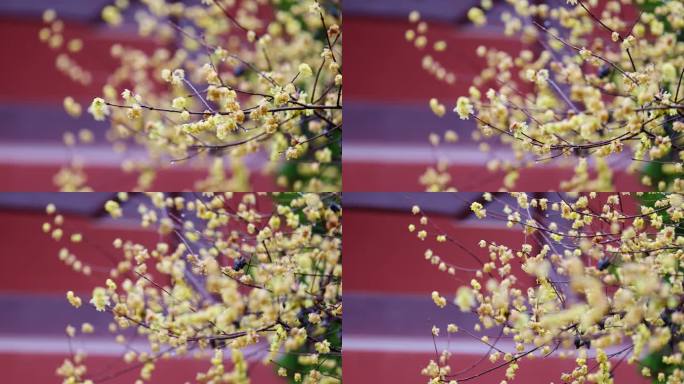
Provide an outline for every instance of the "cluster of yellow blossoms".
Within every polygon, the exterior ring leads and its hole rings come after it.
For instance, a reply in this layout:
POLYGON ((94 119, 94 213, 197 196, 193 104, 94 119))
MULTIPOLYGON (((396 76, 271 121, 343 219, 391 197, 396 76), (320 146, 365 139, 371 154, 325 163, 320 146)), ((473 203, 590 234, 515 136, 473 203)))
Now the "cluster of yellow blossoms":
MULTIPOLYGON (((47 234, 49 234, 54 241, 61 242, 66 234, 67 235, 70 243, 74 244, 79 243, 83 240, 83 235, 78 232, 67 233, 71 230, 64 229, 64 216, 57 213, 56 208, 54 204, 49 204, 46 208, 46 212, 52 219, 52 221, 47 221, 42 224, 42 231, 47 234)), ((81 273, 86 276, 90 276, 92 272, 92 267, 80 260, 78 258, 75 254, 71 253, 67 247, 62 247, 58 253, 59 259, 76 272, 81 273)))
MULTIPOLYGON (((147 157, 127 160, 122 165, 123 171, 140 173, 137 190, 150 190, 156 171, 180 162, 206 167, 210 176, 189 189, 246 191, 251 190, 247 158, 263 158, 263 172, 274 175, 280 187, 298 191, 339 191, 341 187, 342 55, 341 6, 337 0, 308 0, 302 2, 210 0, 188 6, 181 2, 143 1, 144 9, 134 12, 140 37, 159 44, 156 49, 146 50, 115 43, 111 48, 111 57, 120 66, 105 78, 93 80, 103 84, 101 97, 95 97, 87 110, 95 120, 109 122, 110 127, 106 135, 116 152, 125 152, 130 146, 144 146, 147 157), (226 176, 228 164, 232 170, 226 176)), ((40 38, 56 50, 61 46, 63 24, 50 9, 43 18, 51 25, 40 31, 40 38)), ((87 184, 80 165, 74 161, 56 180, 63 189, 85 189, 87 184)), ((102 18, 114 28, 122 24, 131 4, 126 0, 120 0, 102 10, 102 18)), ((64 107, 71 116, 78 117, 81 113, 81 106, 68 97, 64 107)), ((83 72, 64 52, 68 72, 83 72)))
MULTIPOLYGON (((94 287, 91 299, 82 299, 70 290, 66 295, 68 302, 76 308, 88 305, 113 317, 108 329, 123 346, 129 344, 132 330, 148 339, 149 351, 129 351, 122 358, 127 363, 141 365, 140 382, 150 380, 157 360, 191 355, 201 359, 210 351, 211 366, 208 371, 197 373, 197 382, 220 383, 249 383, 248 364, 257 357, 293 382, 331 384, 341 382, 342 262, 341 258, 342 214, 339 194, 261 194, 205 193, 201 195, 151 193, 137 198, 145 197, 137 209, 142 227, 162 239, 153 246, 118 238, 113 240, 110 250, 103 250, 98 243, 93 247, 110 255, 102 260, 114 264, 111 269, 104 266, 93 268, 93 278, 102 277, 103 285, 94 287), (223 349, 230 350, 230 366, 224 361, 223 349)), ((87 371, 84 354, 80 353, 65 360, 57 372, 68 384, 99 382, 102 377, 87 371)), ((107 201, 104 209, 115 219, 123 219, 122 207, 132 196, 120 192, 114 200, 107 201)), ((85 322, 81 327, 82 333, 93 333, 94 327, 85 322)), ((68 325, 67 335, 76 336, 76 328, 68 325)), ((47 210, 50 215, 56 215, 56 208, 51 203, 47 210)))
MULTIPOLYGON (((629 173, 642 172, 640 179, 645 186, 662 191, 684 191, 683 169, 684 151, 682 145, 684 98, 684 42, 681 37, 684 26, 684 4, 680 1, 611 0, 600 3, 596 0, 579 0, 556 4, 534 4, 526 0, 506 0, 510 9, 500 13, 505 39, 520 40, 520 50, 504 50, 479 46, 475 53, 483 62, 483 69, 474 79, 467 95, 459 96, 454 110, 461 119, 473 119, 478 128, 470 134, 484 152, 492 150, 489 143, 494 139, 513 149, 513 159, 491 158, 487 164, 489 171, 504 172, 503 187, 512 190, 522 169, 553 162, 562 167, 574 167, 574 176, 568 180, 559 180, 559 189, 571 191, 609 191, 614 189, 614 170, 629 173)), ((420 181, 429 190, 453 190, 459 186, 451 184, 447 160, 440 160, 436 169, 432 166, 420 181)), ((486 11, 492 8, 492 1, 483 0, 481 5, 468 11, 468 18, 477 26, 486 24, 486 11)), ((436 98, 429 103, 436 115, 442 118, 445 109, 436 98)), ((412 12, 408 20, 427 29, 417 12, 412 12)), ((439 136, 430 134, 430 143, 440 145, 439 136)), ((432 56, 426 55, 423 61, 436 62, 432 56)), ((412 28, 406 36, 415 40, 412 28)), ((423 41, 417 47, 421 49, 429 42, 423 41)))
MULTIPOLYGON (((488 193, 471 206, 474 213, 482 212, 484 204, 494 206, 480 220, 498 221, 508 227, 522 232, 523 244, 507 246, 493 240, 480 240, 479 245, 487 256, 472 253, 481 265, 472 272, 462 267, 463 257, 436 260, 441 270, 453 275, 454 269, 474 274, 469 284, 458 288, 452 303, 462 311, 472 313, 478 320, 472 331, 463 330, 463 337, 471 337, 487 346, 492 367, 484 367, 480 373, 457 374, 452 369, 449 350, 444 350, 437 362, 432 360, 422 372, 430 378, 430 383, 453 383, 475 379, 497 368, 505 368, 505 380, 512 381, 523 358, 544 358, 553 354, 561 358, 575 358, 576 366, 572 371, 560 373, 561 382, 613 383, 612 369, 621 361, 639 366, 641 373, 663 383, 683 383, 682 353, 684 349, 684 234, 680 228, 684 215, 684 196, 676 193, 592 193, 583 194, 537 194, 513 193, 509 196, 488 193), (503 338, 513 340, 512 351, 498 344, 503 338), (499 338, 476 334, 488 330, 498 330, 499 338)), ((445 238, 458 243, 458 234, 448 236, 432 225, 426 216, 421 216, 418 224, 411 224, 410 232, 423 228, 418 236, 421 240, 445 238)), ((435 290, 431 298, 439 308, 447 307, 447 299, 435 290)), ((436 256, 429 249, 425 259, 434 264, 436 256)), ((446 328, 452 333, 459 330, 453 323, 446 328)), ((418 206, 411 211, 417 215, 422 211, 418 206)), ((435 325, 432 332, 437 337, 440 331, 435 325)))

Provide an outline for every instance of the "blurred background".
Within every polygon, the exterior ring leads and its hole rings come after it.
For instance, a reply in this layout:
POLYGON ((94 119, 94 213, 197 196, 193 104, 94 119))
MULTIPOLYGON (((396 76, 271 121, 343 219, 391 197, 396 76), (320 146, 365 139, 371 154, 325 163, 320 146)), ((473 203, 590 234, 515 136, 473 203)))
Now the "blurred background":
MULTIPOLYGON (((109 27, 101 18, 101 9, 113 1, 101 0, 5 0, 0 3, 0 33, 5 37, 0 44, 5 53, 0 61, 0 111, 3 117, 0 121, 0 178, 3 190, 27 191, 32 190, 55 190, 54 175, 75 156, 83 162, 88 184, 96 190, 131 190, 135 185, 139 173, 125 172, 120 169, 124 158, 140 159, 146 156, 140 147, 131 146, 126 156, 114 152, 104 135, 108 127, 105 122, 96 122, 86 111, 94 97, 102 96, 102 86, 118 63, 110 54, 110 47, 116 43, 150 52, 159 45, 151 40, 138 36, 134 15, 141 7, 139 2, 131 1, 131 5, 123 14, 124 22, 116 28, 109 27), (39 31, 47 25, 42 19, 43 11, 49 8, 54 9, 59 19, 63 21, 63 41, 59 48, 53 49, 39 39, 39 31), (69 131, 78 137, 78 132, 84 128, 93 131, 94 143, 70 149, 63 144, 63 135, 69 131), (70 96, 82 105, 83 113, 80 118, 74 119, 67 114, 62 106, 65 96, 70 96), (55 66, 60 56, 68 58, 69 62, 76 64, 84 70, 78 74, 60 70, 55 66), (78 52, 69 52, 68 45, 72 39, 80 39, 84 48, 78 52)), ((201 167, 185 162, 175 165, 165 162, 150 190, 191 190, 195 182, 206 177, 206 167, 201 167)), ((273 178, 254 171, 252 178, 254 190, 276 190, 273 178)), ((265 161, 265 155, 249 157, 246 165, 257 171, 265 161)), ((199 1, 187 0, 188 5, 199 1)))
MULTIPOLYGON (((139 376, 141 367, 125 363, 122 358, 128 347, 142 352, 149 349, 144 338, 131 336, 129 345, 117 344, 107 328, 112 316, 105 312, 97 312, 87 303, 96 284, 102 286, 112 265, 113 250, 112 243, 115 238, 129 239, 147 246, 154 246, 159 239, 159 234, 153 229, 141 229, 137 207, 144 199, 134 195, 123 206, 124 218, 113 220, 102 208, 105 201, 116 197, 113 193, 76 193, 72 194, 28 193, 0 193, 0 239, 2 243, 0 277, 0 369, 3 373, 2 383, 56 383, 61 381, 55 374, 56 368, 74 352, 82 350, 88 353, 86 364, 96 383, 133 383, 139 376), (67 233, 80 232, 83 236, 83 242, 75 245, 70 243, 69 249, 84 263, 92 266, 92 274, 88 277, 74 271, 58 258, 59 251, 68 241, 67 233), (64 218, 65 241, 57 242, 41 230, 42 224, 55 218, 46 216, 45 208, 48 203, 54 203, 64 218), (66 301, 67 290, 72 290, 83 299, 83 306, 77 310, 66 301), (90 322, 96 331, 92 334, 81 334, 80 329, 83 322, 90 322), (70 324, 77 329, 77 336, 69 341, 64 329, 70 324)), ((195 373, 207 370, 211 365, 208 357, 197 359, 183 357, 159 361, 152 375, 151 383, 174 383, 195 382, 195 373)), ((258 361, 250 361, 250 374, 254 383, 273 384, 286 382, 276 376, 272 367, 263 365, 258 361)))
MULTIPOLYGON (((487 12, 487 25, 475 28, 467 17, 468 9, 480 5, 480 0, 344 0, 344 30, 347 38, 345 62, 346 93, 344 114, 346 123, 344 155, 344 191, 425 191, 418 179, 426 168, 435 164, 438 157, 449 159, 452 184, 462 191, 498 190, 502 185, 503 173, 488 172, 484 164, 491 158, 512 159, 512 153, 495 139, 487 141, 491 146, 490 154, 483 154, 470 136, 475 127, 473 120, 460 120, 452 110, 458 97, 466 94, 473 78, 482 68, 484 61, 475 55, 476 47, 483 45, 510 52, 518 52, 522 46, 517 38, 504 36, 500 15, 511 8, 503 0, 494 0, 493 9, 487 12), (417 27, 407 21, 411 10, 418 10, 429 26, 427 34, 430 44, 420 51, 404 38, 406 30, 417 27), (447 71, 455 74, 455 80, 451 86, 422 69, 421 62, 426 53, 439 61, 447 71), (456 131, 460 140, 453 144, 441 144, 437 150, 429 144, 428 135, 432 132, 442 133, 448 129, 456 131), (431 112, 428 102, 433 96, 446 106, 447 114, 440 119, 431 112), (438 40, 445 40, 448 46, 445 52, 434 52, 431 44, 438 40)), ((558 161, 522 171, 515 190, 557 190, 560 181, 572 177, 574 164, 561 167, 558 161)), ((616 172, 614 179, 618 190, 642 190, 634 176, 616 172)), ((530 3, 565 5, 566 0, 536 1, 530 3)))
MULTIPOLYGON (((505 204, 516 205, 507 195, 497 195, 498 200, 486 205, 478 193, 345 193, 343 203, 345 210, 345 265, 344 366, 344 378, 351 383, 420 383, 428 381, 420 372, 436 355, 431 330, 433 324, 442 329, 436 345, 440 353, 447 345, 453 354, 450 362, 454 371, 466 369, 479 361, 489 349, 480 342, 460 332, 447 338, 447 324, 452 323, 472 332, 476 317, 463 313, 451 303, 459 286, 469 284, 474 272, 457 271, 452 277, 424 259, 425 250, 429 248, 444 261, 466 268, 477 268, 479 264, 472 255, 486 259, 488 252, 477 245, 481 239, 518 248, 524 242, 521 230, 507 228, 504 222, 489 217, 480 221, 471 213, 470 202, 481 201, 490 212, 500 212, 505 204), (453 238, 455 242, 437 243, 433 235, 422 242, 408 232, 408 224, 417 224, 419 216, 411 215, 411 206, 419 205, 433 227, 453 238), (431 299, 431 292, 436 290, 447 299, 448 305, 440 310, 431 299)), ((539 383, 560 382, 560 373, 573 370, 574 359, 561 360, 556 354, 544 359, 522 359, 516 379, 511 383, 539 383)), ((638 373, 635 366, 620 363, 614 373, 615 383, 648 383, 638 373)), ((477 383, 498 384, 505 378, 505 368, 470 381, 477 383)), ((494 366, 487 359, 457 378, 461 378, 483 372, 494 366)), ((503 338, 496 345, 507 351, 513 350, 512 340, 503 338)), ((489 330, 475 335, 489 335, 493 341, 499 333, 495 330, 489 330)), ((521 277, 520 283, 532 285, 534 281, 521 277)), ((549 200, 558 201, 558 195, 552 194, 549 200)), ((612 361, 617 366, 617 358, 612 361)))

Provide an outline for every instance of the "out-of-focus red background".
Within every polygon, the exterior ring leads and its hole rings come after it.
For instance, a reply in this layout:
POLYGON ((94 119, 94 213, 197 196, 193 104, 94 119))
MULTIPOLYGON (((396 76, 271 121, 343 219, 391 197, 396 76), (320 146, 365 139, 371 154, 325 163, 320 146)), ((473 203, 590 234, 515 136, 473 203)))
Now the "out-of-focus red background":
MULTIPOLYGON (((111 318, 110 314, 97 312, 87 304, 94 286, 102 286, 112 265, 110 257, 116 260, 117 254, 111 244, 116 237, 152 246, 160 239, 155 230, 140 229, 139 215, 135 213, 140 199, 134 195, 129 202, 122 205, 126 219, 111 220, 102 208, 104 201, 114 198, 114 194, 102 193, 52 194, 44 193, 0 193, 0 238, 2 243, 0 277, 0 304, 2 311, 0 318, 0 368, 4 383, 60 383, 54 371, 73 351, 83 350, 89 353, 86 363, 92 378, 104 378, 95 383, 132 383, 139 377, 140 369, 132 369, 122 359, 124 348, 114 342, 114 336, 106 330, 111 318), (52 201, 64 217, 65 237, 60 243, 41 231, 42 223, 52 220, 45 213, 45 206, 52 201), (89 277, 74 272, 58 258, 59 249, 65 245, 84 262, 93 266, 93 274, 89 277), (72 290, 82 298, 84 305, 76 310, 66 300, 67 290, 72 290), (84 241, 75 247, 67 239, 71 232, 82 232, 84 241), (95 334, 83 335, 80 331, 81 323, 88 321, 95 327, 95 334), (78 329, 77 336, 70 344, 65 332, 68 323, 78 329), (128 371, 110 379, 103 380, 108 376, 127 370, 128 371)), ((195 382, 195 373, 207 370, 210 366, 209 358, 197 359, 186 357, 160 361, 152 376, 151 383, 174 383, 195 382)), ((254 383, 276 384, 286 382, 276 377, 272 367, 263 365, 258 361, 250 361, 250 374, 254 383)), ((132 347, 146 351, 144 338, 132 339, 132 347)))
MULTIPOLYGON (((442 331, 437 343, 440 351, 449 341, 452 368, 456 371, 469 367, 485 355, 487 349, 478 341, 459 333, 449 339, 445 336, 447 323, 453 323, 473 333, 474 316, 460 312, 451 302, 458 287, 468 284, 474 273, 459 271, 453 276, 440 271, 423 258, 425 250, 430 248, 445 261, 466 268, 474 268, 479 265, 464 249, 484 258, 488 255, 477 243, 482 239, 519 248, 523 241, 522 231, 508 229, 503 222, 489 219, 478 220, 471 215, 469 205, 482 195, 475 193, 349 193, 344 193, 345 225, 344 243, 345 261, 344 371, 344 376, 350 383, 420 383, 428 380, 419 373, 436 356, 430 328, 436 324, 442 331), (459 243, 436 243, 434 234, 422 242, 408 232, 408 224, 417 223, 419 217, 411 214, 412 204, 419 204, 432 225, 459 243), (435 289, 447 299, 448 305, 440 311, 429 297, 435 289)), ((521 360, 519 373, 513 383, 539 383, 560 382, 560 373, 572 370, 574 359, 563 360, 554 355, 544 359, 521 360)), ((649 383, 637 373, 637 368, 623 363, 615 371, 615 383, 649 383)), ((499 384, 505 377, 505 369, 500 369, 471 381, 476 383, 499 384)), ((505 202, 514 206, 516 202, 505 196, 487 207, 490 212, 500 212, 505 202)), ((486 361, 458 378, 482 372, 494 366, 486 361)), ((510 351, 511 341, 504 338, 498 346, 510 351)), ((498 333, 486 331, 477 335, 489 334, 492 341, 498 333)))
MULTIPOLYGON (((503 172, 488 172, 484 164, 491 158, 512 159, 512 154, 508 148, 499 144, 497 139, 489 140, 493 150, 488 154, 482 154, 469 136, 476 126, 473 120, 460 120, 452 110, 458 97, 466 94, 473 78, 483 67, 485 61, 474 54, 478 45, 485 45, 512 52, 520 51, 521 45, 516 37, 505 37, 499 17, 503 11, 511 11, 505 1, 494 1, 494 9, 488 13, 488 26, 475 27, 467 20, 466 13, 470 7, 479 5, 479 0, 348 0, 344 2, 345 64, 345 110, 344 191, 423 191, 426 187, 419 185, 419 176, 439 158, 449 159, 452 184, 462 191, 497 190, 502 187, 503 172), (405 30, 417 27, 408 21, 409 11, 419 10, 428 25, 429 48, 418 50, 404 38, 405 30), (453 86, 438 81, 421 67, 421 59, 428 53, 457 76, 453 86), (427 139, 431 132, 442 133, 448 129, 454 129, 459 134, 459 142, 432 148, 427 139), (432 114, 428 105, 430 97, 436 97, 446 106, 447 113, 442 119, 432 114), (449 43, 447 52, 434 52, 431 44, 440 39, 449 43)), ((575 163, 556 162, 523 170, 515 189, 541 191, 558 189, 560 181, 570 179, 575 163)), ((643 190, 635 176, 616 171, 614 178, 617 190, 643 190)), ((565 0, 535 1, 567 7, 565 0)), ((621 170, 628 163, 628 159, 617 159, 621 170)), ((526 47, 535 51, 539 47, 526 47)), ((624 10, 628 16, 634 13, 624 10)))
MULTIPOLYGON (((83 160, 88 178, 87 184, 96 190, 108 191, 129 190, 135 186, 138 174, 121 171, 121 164, 124 158, 141 158, 145 156, 143 149, 134 145, 126 157, 113 151, 104 136, 108 126, 104 123, 95 121, 86 111, 93 98, 101 96, 103 85, 118 63, 110 54, 110 47, 115 43, 150 51, 158 46, 154 40, 138 37, 134 14, 143 7, 137 2, 131 2, 131 7, 123 13, 125 22, 116 28, 108 27, 100 18, 101 9, 112 2, 105 0, 80 1, 8 0, 0 2, 0 33, 5 37, 0 44, 3 54, 0 64, 0 159, 0 189, 20 191, 47 191, 57 189, 52 177, 76 154, 83 160), (53 50, 38 39, 39 30, 47 25, 42 21, 42 12, 49 8, 55 9, 59 19, 64 21, 64 42, 60 50, 53 50), (65 52, 77 63, 92 74, 92 84, 85 86, 74 82, 55 67, 57 55, 65 52), (62 144, 62 135, 68 131, 76 133, 83 128, 89 128, 95 135, 95 143, 86 145, 80 145, 72 152, 62 144), (61 105, 66 96, 71 96, 82 105, 83 115, 77 119, 68 116, 61 105), (76 53, 67 52, 66 45, 71 38, 80 38, 83 42, 83 49, 76 53)), ((196 182, 207 177, 206 167, 187 162, 171 165, 170 161, 164 161, 150 190, 191 190, 196 182)), ((266 155, 248 157, 247 165, 253 170, 252 181, 254 190, 276 190, 272 177, 263 175, 260 171, 266 155)), ((187 4, 198 4, 188 0, 187 4)))

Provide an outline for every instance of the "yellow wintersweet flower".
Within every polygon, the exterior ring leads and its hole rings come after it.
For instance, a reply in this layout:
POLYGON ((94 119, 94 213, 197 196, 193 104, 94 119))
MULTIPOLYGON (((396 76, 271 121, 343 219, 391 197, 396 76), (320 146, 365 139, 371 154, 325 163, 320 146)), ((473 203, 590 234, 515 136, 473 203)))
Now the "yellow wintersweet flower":
POLYGON ((468 19, 475 24, 475 25, 480 26, 485 24, 487 20, 485 14, 482 9, 481 9, 477 7, 471 7, 467 13, 467 15, 468 19))
POLYGON ((430 107, 433 113, 439 117, 443 117, 446 112, 445 106, 439 102, 436 98, 431 98, 429 102, 430 107))
POLYGON ((468 120, 470 116, 474 111, 473 107, 468 98, 464 97, 459 97, 457 100, 456 106, 453 111, 456 112, 462 120, 468 120))
POLYGON ((101 287, 96 287, 93 291, 92 298, 90 301, 91 304, 95 306, 96 310, 101 311, 105 311, 110 304, 110 300, 105 289, 101 287))
POLYGON ((110 115, 109 107, 103 99, 98 97, 99 98, 94 98, 91 104, 88 109, 88 112, 92 115, 95 120, 100 121, 104 121, 106 116, 110 115))
POLYGON ((440 308, 444 308, 446 305, 446 299, 438 294, 440 293, 436 291, 433 291, 431 295, 433 302, 440 308))
POLYGON ((82 304, 82 303, 81 299, 77 296, 76 297, 73 291, 68 291, 67 294, 67 299, 71 305, 75 307, 75 308, 79 308, 82 304))
POLYGON ((305 79, 311 77, 313 74, 311 67, 309 65, 305 63, 301 63, 298 68, 298 70, 300 74, 300 78, 305 79))
POLYGON ((475 304, 475 300, 473 292, 470 288, 462 286, 463 287, 459 287, 456 294, 455 303, 459 308, 463 312, 469 312, 475 304))
POLYGON ((482 219, 482 218, 486 217, 486 210, 482 205, 482 204, 478 202, 475 202, 471 203, 470 208, 475 214, 478 218, 482 219))
POLYGON ((105 203, 104 209, 114 218, 121 217, 122 215, 122 211, 117 201, 109 200, 105 203))

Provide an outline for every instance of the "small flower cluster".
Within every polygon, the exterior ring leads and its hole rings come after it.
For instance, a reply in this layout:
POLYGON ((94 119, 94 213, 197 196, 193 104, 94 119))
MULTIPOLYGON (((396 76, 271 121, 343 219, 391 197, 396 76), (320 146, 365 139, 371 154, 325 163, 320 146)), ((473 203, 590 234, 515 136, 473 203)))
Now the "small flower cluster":
MULTIPOLYGON (((428 29, 428 25, 425 21, 421 21, 421 16, 419 12, 414 11, 409 14, 409 21, 412 25, 415 24, 415 28, 410 29, 405 32, 405 37, 408 42, 413 42, 415 48, 422 51, 429 43, 427 33, 428 29)), ((431 54, 425 54, 422 59, 422 68, 435 77, 437 80, 446 82, 448 84, 454 84, 456 79, 455 75, 449 71, 431 54)), ((447 47, 447 43, 443 40, 436 40, 432 46, 433 50, 437 53, 446 51, 447 47)))
POLYGON ((54 9, 48 9, 43 12, 43 22, 47 25, 39 30, 39 40, 44 43, 51 49, 60 52, 56 58, 55 64, 57 69, 68 77, 73 81, 82 85, 89 85, 92 81, 92 74, 79 65, 72 55, 81 51, 83 47, 83 41, 79 38, 72 38, 65 42, 64 26, 64 21, 59 19, 54 9))
MULTIPOLYGON (((64 216, 58 213, 55 204, 48 204, 46 207, 46 212, 48 216, 52 217, 52 221, 47 221, 42 224, 42 230, 45 234, 49 234, 54 241, 61 243, 66 241, 65 236, 68 236, 68 242, 73 245, 81 243, 83 239, 83 235, 78 232, 67 232, 64 226, 64 216)), ((92 273, 92 267, 81 260, 65 246, 59 249, 58 255, 59 259, 66 265, 72 268, 73 271, 80 273, 89 277, 92 273)), ((80 306, 81 300, 77 297, 73 296, 73 292, 70 291, 69 299, 70 303, 76 307, 80 306)))

